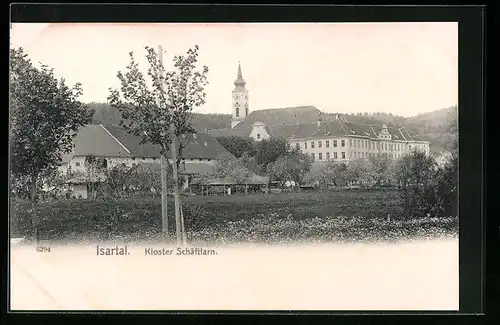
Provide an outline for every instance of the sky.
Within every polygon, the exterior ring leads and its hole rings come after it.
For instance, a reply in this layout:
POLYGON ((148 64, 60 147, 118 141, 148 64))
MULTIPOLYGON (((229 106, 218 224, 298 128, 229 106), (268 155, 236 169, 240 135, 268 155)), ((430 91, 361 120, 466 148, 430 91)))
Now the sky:
POLYGON ((199 64, 209 67, 206 104, 194 111, 202 113, 216 113, 231 114, 231 93, 234 87, 239 61, 249 94, 250 110, 308 105, 313 105, 324 112, 356 113, 361 112, 384 112, 404 116, 412 116, 458 104, 458 24, 453 22, 427 23, 300 23, 286 24, 270 23, 168 24, 142 23, 138 24, 100 23, 33 23, 11 24, 11 47, 23 48, 33 62, 40 62, 54 68, 56 76, 65 78, 69 84, 82 83, 84 94, 80 99, 84 102, 106 102, 110 87, 119 88, 118 71, 124 71, 129 61, 129 52, 133 51, 142 71, 147 72, 147 63, 145 59, 145 46, 156 47, 161 44, 167 52, 163 57, 168 69, 174 55, 184 53, 195 45, 199 46, 199 64))

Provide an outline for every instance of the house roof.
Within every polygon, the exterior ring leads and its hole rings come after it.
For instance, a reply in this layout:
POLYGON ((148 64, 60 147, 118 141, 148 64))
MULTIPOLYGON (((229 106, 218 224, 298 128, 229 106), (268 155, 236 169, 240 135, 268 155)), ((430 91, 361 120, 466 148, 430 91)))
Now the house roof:
MULTIPOLYGON (((73 156, 84 156, 91 155, 109 157, 135 157, 156 158, 160 158, 160 150, 155 146, 149 143, 141 144, 141 138, 127 133, 123 128, 115 126, 93 125, 87 125, 80 129, 74 140, 74 146, 72 154, 63 155, 63 163, 73 156)), ((186 141, 190 141, 183 151, 183 157, 197 159, 214 159, 220 155, 228 153, 226 149, 216 141, 213 137, 206 133, 198 133, 189 137, 186 141)), ((171 158, 171 153, 167 151, 167 158, 171 158)))

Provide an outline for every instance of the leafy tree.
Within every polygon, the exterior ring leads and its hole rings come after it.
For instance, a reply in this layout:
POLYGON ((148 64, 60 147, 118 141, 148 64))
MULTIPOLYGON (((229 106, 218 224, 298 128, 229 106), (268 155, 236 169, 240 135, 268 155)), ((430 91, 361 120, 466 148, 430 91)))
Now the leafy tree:
POLYGON ((366 172, 370 182, 377 186, 394 183, 395 178, 394 171, 394 163, 392 159, 390 159, 388 155, 383 154, 379 155, 371 156, 368 161, 369 162, 369 166, 366 172))
POLYGON ((306 177, 306 181, 317 184, 323 188, 327 188, 331 185, 336 186, 343 186, 347 185, 348 181, 348 176, 347 165, 344 163, 340 163, 333 160, 330 160, 314 164, 306 177))
POLYGON ((268 165, 269 164, 275 161, 282 156, 286 156, 290 149, 290 145, 285 139, 281 138, 272 138, 266 139, 255 143, 255 158, 258 165, 260 165, 262 170, 265 171, 268 165))
POLYGON ((244 153, 251 157, 255 156, 255 152, 254 143, 253 139, 249 138, 244 138, 236 136, 224 136, 222 137, 216 137, 216 140, 227 150, 237 158, 241 158, 244 153))
MULTIPOLYGON (((130 183, 135 189, 141 192, 146 192, 150 191, 155 197, 156 194, 161 192, 161 172, 159 163, 147 163, 145 164, 139 163, 131 176, 130 183)), ((172 170, 168 168, 167 173, 167 180, 169 192, 173 187, 173 179, 172 170)))
POLYGON ((436 192, 438 203, 438 212, 447 216, 458 216, 458 154, 453 153, 448 161, 443 166, 439 168, 437 175, 437 185, 436 192))
POLYGON ((436 212, 436 207, 438 207, 438 199, 435 191, 438 179, 437 175, 438 169, 436 161, 433 156, 424 153, 419 151, 413 151, 412 153, 401 158, 397 163, 395 171, 397 181, 399 185, 399 190, 400 198, 407 213, 431 213, 436 212))
POLYGON ((217 161, 214 172, 209 174, 202 178, 206 180, 212 178, 225 178, 230 180, 236 183, 243 184, 252 177, 253 173, 244 166, 241 160, 236 158, 231 155, 223 154, 218 156, 217 161))
POLYGON ((348 182, 355 183, 360 183, 366 185, 371 184, 371 179, 369 173, 370 167, 367 161, 363 159, 357 159, 350 162, 347 166, 347 170, 346 177, 348 182))
MULTIPOLYGON (((204 89, 208 83, 207 78, 208 69, 205 65, 200 72, 196 67, 198 59, 198 45, 193 49, 189 49, 186 55, 174 55, 174 70, 164 73, 166 67, 158 60, 158 55, 153 48, 146 47, 146 57, 149 63, 148 73, 152 86, 150 87, 138 64, 135 60, 133 52, 129 52, 130 60, 126 73, 118 72, 117 76, 121 83, 121 90, 110 89, 110 95, 108 99, 111 106, 118 109, 124 118, 120 124, 130 133, 141 138, 142 143, 151 143, 159 147, 162 154, 166 154, 172 141, 170 133, 172 125, 179 144, 178 151, 187 145, 186 141, 180 141, 185 136, 195 132, 191 124, 192 110, 204 104, 206 95, 204 89)), ((179 165, 183 158, 179 155, 177 163, 179 165)))
MULTIPOLYGON (((146 79, 134 57, 133 51, 129 53, 130 62, 125 73, 118 72, 117 76, 121 83, 121 90, 110 89, 108 100, 111 106, 118 109, 123 117, 120 123, 129 133, 140 137, 142 143, 150 143, 158 147, 163 158, 168 162, 167 151, 177 152, 177 158, 174 162, 177 171, 183 158, 183 150, 189 143, 194 131, 191 123, 193 109, 202 106, 205 102, 205 87, 208 83, 207 79, 208 67, 204 66, 199 71, 197 67, 199 46, 195 45, 194 49, 189 49, 185 55, 175 55, 173 59, 173 69, 165 73, 165 69, 162 59, 163 53, 158 53, 152 48, 146 47, 146 57, 149 64, 148 75, 150 80, 146 79)), ((179 226, 183 223, 180 209, 181 205, 178 184, 174 184, 177 228, 178 241, 182 235, 179 226)), ((163 193, 162 208, 164 221, 166 218, 166 193, 163 193)), ((177 180, 177 175, 174 171, 174 179, 177 180)))
POLYGON ((73 139, 79 129, 90 122, 93 112, 87 110, 78 99, 82 93, 81 85, 77 84, 71 88, 67 86, 64 79, 57 80, 52 69, 43 64, 40 68, 35 67, 21 48, 18 49, 10 49, 10 90, 9 94, 11 171, 15 177, 22 177, 30 183, 30 198, 32 206, 32 223, 33 237, 37 235, 38 220, 36 211, 37 187, 38 183, 42 177, 56 168, 61 160, 61 154, 71 151, 73 139))
POLYGON ((260 169, 255 158, 256 157, 250 156, 250 154, 246 152, 245 151, 239 159, 238 157, 238 159, 244 167, 256 174, 260 174, 260 169))
POLYGON ((293 181, 296 185, 301 183, 311 168, 311 161, 309 156, 303 153, 298 149, 294 148, 267 165, 267 171, 270 181, 278 181, 283 184, 289 181, 293 181))
POLYGON ((87 190, 89 194, 89 197, 95 199, 97 194, 96 189, 97 184, 99 183, 102 178, 104 169, 107 168, 107 160, 101 157, 96 157, 93 155, 89 155, 85 157, 84 165, 85 169, 85 178, 87 185, 87 190))
POLYGON ((129 188, 133 183, 132 178, 133 180, 134 173, 138 167, 138 164, 131 167, 123 163, 121 164, 112 166, 111 168, 104 169, 105 180, 104 184, 107 194, 113 197, 122 197, 129 188))

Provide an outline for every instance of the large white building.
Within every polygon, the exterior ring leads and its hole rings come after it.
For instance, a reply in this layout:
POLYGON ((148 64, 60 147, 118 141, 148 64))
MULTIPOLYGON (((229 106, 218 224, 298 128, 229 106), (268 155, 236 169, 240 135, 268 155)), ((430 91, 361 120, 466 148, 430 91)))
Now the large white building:
POLYGON ((363 125, 351 123, 343 116, 338 116, 333 120, 326 120, 324 114, 314 106, 306 106, 256 110, 249 114, 249 93, 245 86, 246 84, 242 76, 241 66, 239 64, 237 77, 232 95, 232 111, 231 128, 215 130, 210 130, 209 134, 215 137, 220 136, 231 136, 250 137, 257 141, 274 137, 285 138, 292 146, 300 148, 304 153, 309 154, 316 161, 335 160, 348 162, 350 160, 367 158, 378 155, 386 155, 391 158, 396 159, 413 150, 421 150, 428 153, 430 144, 414 132, 404 126, 396 127, 389 127, 385 124, 379 125, 363 125))

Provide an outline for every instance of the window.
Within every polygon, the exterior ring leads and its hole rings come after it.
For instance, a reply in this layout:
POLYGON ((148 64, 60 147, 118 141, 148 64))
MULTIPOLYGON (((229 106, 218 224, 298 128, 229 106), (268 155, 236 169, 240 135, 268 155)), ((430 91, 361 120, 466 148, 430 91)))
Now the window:
POLYGON ((328 151, 326 154, 326 160, 330 160, 330 154, 328 151))
POLYGON ((311 158, 313 162, 315 159, 315 154, 313 153, 311 153, 311 158))
POLYGON ((341 140, 341 147, 345 147, 345 140, 341 140))
POLYGON ((361 140, 361 148, 362 148, 366 147, 363 145, 365 144, 363 140, 361 140))
POLYGON ((326 148, 329 148, 329 142, 328 139, 325 143, 326 148))
POLYGON ((318 160, 322 160, 322 153, 319 153, 318 156, 318 160))
POLYGON ((334 140, 333 142, 333 146, 336 147, 337 147, 337 140, 334 140))
POLYGON ((334 152, 334 159, 335 159, 339 158, 337 156, 337 152, 334 152))
POLYGON ((352 147, 356 148, 357 146, 357 142, 358 141, 354 140, 354 146, 352 147))
POLYGON ((305 142, 304 147, 304 149, 307 149, 307 142, 305 142))
POLYGON ((257 139, 260 139, 261 135, 259 134, 261 133, 257 134, 257 139))
POLYGON ((313 142, 311 142, 311 148, 315 148, 315 143, 313 142))
POLYGON ((75 165, 75 166, 79 167, 80 166, 80 162, 76 162, 75 165))
POLYGON ((318 141, 318 148, 322 148, 322 142, 320 141, 318 141))
POLYGON ((360 140, 358 139, 356 140, 358 148, 362 147, 360 146, 361 144, 360 145, 360 140))
POLYGON ((300 149, 300 144, 298 143, 296 143, 295 146, 297 149, 300 149))
POLYGON ((345 152, 342 152, 341 155, 342 155, 342 159, 345 159, 345 152))
POLYGON ((352 139, 349 139, 349 143, 351 147, 353 146, 352 141, 352 139))

